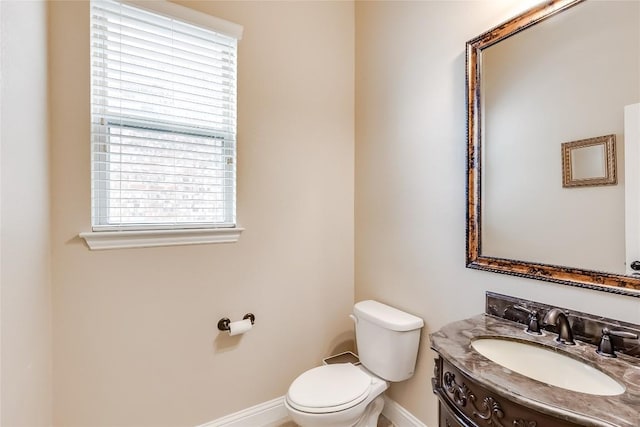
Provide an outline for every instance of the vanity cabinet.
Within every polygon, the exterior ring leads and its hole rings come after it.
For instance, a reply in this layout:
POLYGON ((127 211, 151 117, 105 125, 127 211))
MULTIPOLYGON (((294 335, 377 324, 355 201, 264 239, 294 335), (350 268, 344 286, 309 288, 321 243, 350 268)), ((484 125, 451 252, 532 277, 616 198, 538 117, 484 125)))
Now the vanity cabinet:
POLYGON ((465 427, 465 426, 457 415, 445 404, 444 405, 441 400, 439 403, 439 426, 454 427, 465 427))
POLYGON ((501 396, 482 386, 468 376, 464 374, 441 356, 436 359, 432 385, 434 393, 439 397, 439 427, 473 427, 477 426, 508 427, 581 427, 579 425, 538 412, 501 396))

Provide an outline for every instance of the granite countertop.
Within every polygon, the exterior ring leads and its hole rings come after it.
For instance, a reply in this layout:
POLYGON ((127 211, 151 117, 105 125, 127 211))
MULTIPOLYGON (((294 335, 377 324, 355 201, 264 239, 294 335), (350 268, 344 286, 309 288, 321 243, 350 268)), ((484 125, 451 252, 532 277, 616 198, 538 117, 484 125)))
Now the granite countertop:
POLYGON ((555 342, 555 334, 547 332, 542 336, 530 335, 524 332, 524 326, 518 323, 484 314, 467 319, 451 323, 430 335, 431 347, 459 370, 498 395, 543 413, 578 424, 586 426, 611 427, 640 427, 640 359, 625 355, 620 355, 616 358, 606 358, 597 354, 594 345, 578 341, 573 347, 555 342), (514 372, 491 361, 472 349, 471 340, 487 337, 503 337, 540 344, 589 364, 615 379, 626 387, 625 393, 615 396, 598 396, 566 390, 543 383, 514 372))

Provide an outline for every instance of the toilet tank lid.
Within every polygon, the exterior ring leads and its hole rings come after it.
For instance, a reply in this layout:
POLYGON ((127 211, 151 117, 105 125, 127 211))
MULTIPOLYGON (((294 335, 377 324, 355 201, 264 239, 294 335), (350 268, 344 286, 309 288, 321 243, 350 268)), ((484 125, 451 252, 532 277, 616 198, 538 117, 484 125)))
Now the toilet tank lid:
POLYGON ((399 331, 408 331, 422 328, 424 324, 423 320, 420 318, 379 302, 372 300, 365 300, 355 304, 354 309, 354 313, 358 319, 365 319, 373 323, 377 324, 390 330, 399 331))

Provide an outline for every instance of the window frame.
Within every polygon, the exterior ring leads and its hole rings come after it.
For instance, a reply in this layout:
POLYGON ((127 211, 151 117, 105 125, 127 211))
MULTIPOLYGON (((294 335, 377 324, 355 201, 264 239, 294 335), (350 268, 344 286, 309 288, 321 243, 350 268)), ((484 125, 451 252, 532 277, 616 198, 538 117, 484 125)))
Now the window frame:
MULTIPOLYGON (((92 201, 94 191, 101 193, 100 197, 107 203, 91 207, 92 231, 79 233, 79 237, 83 238, 91 250, 103 249, 126 248, 236 242, 243 230, 237 223, 237 175, 236 166, 237 148, 236 143, 237 127, 232 142, 232 156, 222 154, 224 175, 221 179, 226 180, 227 171, 233 172, 232 193, 224 192, 224 218, 232 221, 221 223, 188 223, 116 224, 94 224, 94 214, 97 218, 108 217, 108 195, 109 170, 92 168, 91 176, 92 186, 92 201), (93 185, 105 186, 95 191, 93 185), (230 193, 231 200, 227 199, 230 193)), ((123 4, 190 24, 206 28, 221 34, 232 37, 239 41, 242 35, 242 26, 172 3, 165 2, 121 1, 123 4)), ((106 114, 101 116, 97 114, 99 121, 97 126, 144 129, 154 132, 170 132, 180 135, 193 135, 206 138, 220 139, 230 141, 225 133, 205 130, 184 124, 177 131, 170 121, 166 123, 138 119, 132 120, 125 116, 113 118, 106 114)), ((91 148, 91 163, 94 164, 94 156, 101 155, 91 148)), ((100 133, 108 138, 109 130, 100 133)), ((91 136, 92 147, 98 144, 91 136)), ((237 90, 234 96, 237 109, 237 90)), ((109 156, 108 150, 104 150, 104 155, 109 156)), ((91 126, 96 126, 94 118, 91 126)), ((93 92, 94 87, 90 85, 93 92)))

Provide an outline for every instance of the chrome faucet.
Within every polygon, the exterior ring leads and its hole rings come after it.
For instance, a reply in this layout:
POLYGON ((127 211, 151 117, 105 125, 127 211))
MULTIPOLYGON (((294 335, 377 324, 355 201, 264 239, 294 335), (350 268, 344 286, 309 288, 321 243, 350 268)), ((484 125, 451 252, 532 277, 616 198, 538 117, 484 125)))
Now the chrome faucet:
POLYGON ((558 333, 557 341, 564 344, 571 345, 575 344, 572 331, 571 326, 565 313, 561 309, 555 308, 548 311, 544 318, 543 323, 546 325, 552 325, 557 327, 558 333))

